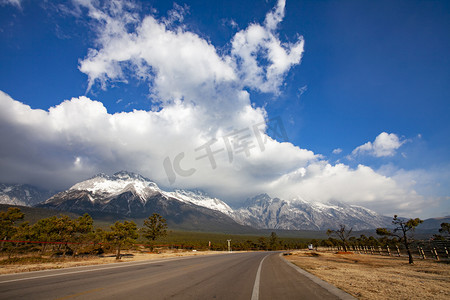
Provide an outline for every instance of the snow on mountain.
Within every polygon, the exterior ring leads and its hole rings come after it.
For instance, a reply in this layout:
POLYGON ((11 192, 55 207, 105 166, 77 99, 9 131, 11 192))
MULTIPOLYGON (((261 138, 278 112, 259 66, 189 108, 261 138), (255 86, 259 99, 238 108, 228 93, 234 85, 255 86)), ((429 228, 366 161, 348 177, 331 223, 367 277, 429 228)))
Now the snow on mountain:
POLYGON ((191 203, 200 206, 208 208, 214 210, 219 211, 227 215, 232 216, 234 215, 233 209, 224 202, 217 198, 212 198, 208 196, 205 192, 198 190, 191 191, 183 190, 176 190, 173 192, 164 192, 168 196, 177 199, 181 201, 191 203))
POLYGON ((143 201, 147 198, 157 193, 161 193, 162 192, 156 184, 143 176, 129 172, 122 171, 110 176, 102 173, 82 182, 76 184, 68 190, 88 191, 95 195, 98 195, 102 197, 108 197, 116 194, 120 194, 127 191, 131 191, 137 194, 143 201))
POLYGON ((272 198, 266 194, 262 194, 247 200, 244 206, 234 211, 234 218, 238 223, 258 228, 275 229, 300 230, 322 230, 338 228, 341 223, 351 227, 355 230, 362 230, 385 226, 390 223, 391 219, 380 215, 368 209, 359 206, 355 206, 337 202, 327 203, 328 204, 308 202, 300 198, 295 198, 288 201, 277 198, 272 198))
POLYGON ((162 190, 153 182, 148 179, 137 174, 122 171, 111 176, 100 174, 92 178, 76 184, 69 189, 59 193, 36 206, 40 207, 78 213, 87 213, 98 216, 120 218, 126 217, 137 218, 145 218, 154 213, 162 215, 172 227, 193 230, 241 230, 246 227, 241 226, 228 215, 220 211, 230 209, 218 199, 212 198, 201 192, 182 191, 168 192, 162 190))
POLYGON ((219 199, 210 197, 204 192, 197 190, 193 191, 181 190, 176 190, 172 192, 168 192, 160 189, 157 184, 142 176, 131 172, 122 171, 110 176, 103 174, 99 174, 87 180, 78 183, 74 185, 66 191, 62 192, 47 200, 43 205, 61 205, 66 209, 72 209, 73 203, 68 206, 69 200, 77 199, 76 204, 90 210, 107 210, 122 211, 127 205, 127 211, 129 215, 134 210, 138 210, 146 206, 149 199, 153 201, 157 198, 161 201, 178 201, 190 206, 202 207, 216 211, 232 217, 233 211, 228 205, 219 199), (139 203, 136 203, 137 199, 139 203))
MULTIPOLYGON (((295 198, 288 200, 273 198, 266 194, 262 194, 247 200, 242 207, 234 210, 222 200, 210 196, 200 190, 183 190, 179 189, 169 192, 162 190, 152 181, 140 175, 125 171, 121 171, 111 176, 100 174, 74 185, 69 189, 55 195, 43 203, 41 206, 71 211, 76 210, 81 210, 93 212, 100 211, 130 215, 146 213, 156 209, 177 215, 177 209, 192 211, 202 208, 222 214, 240 224, 263 229, 310 230, 322 230, 338 228, 340 224, 344 224, 356 230, 361 230, 389 226, 392 218, 382 216, 366 208, 337 202, 325 203, 308 202, 300 198, 295 198)), ((38 197, 32 188, 18 188, 18 185, 0 185, 0 203, 20 205, 31 205, 48 198, 49 195, 38 197)))
POLYGON ((55 193, 51 191, 42 190, 33 186, 29 185, 15 184, 0 184, 0 204, 4 204, 26 206, 31 206, 45 200, 55 193))
POLYGON ((141 198, 144 203, 148 197, 156 194, 160 194, 167 198, 173 198, 182 202, 192 204, 221 212, 230 216, 233 214, 233 210, 224 202, 216 198, 209 197, 205 192, 198 190, 191 191, 178 189, 172 192, 167 192, 160 189, 157 184, 146 178, 140 175, 125 171, 121 171, 111 176, 104 174, 99 174, 89 179, 74 185, 68 190, 75 191, 90 191, 93 195, 89 198, 93 201, 99 197, 106 198, 129 191, 134 193, 141 198))

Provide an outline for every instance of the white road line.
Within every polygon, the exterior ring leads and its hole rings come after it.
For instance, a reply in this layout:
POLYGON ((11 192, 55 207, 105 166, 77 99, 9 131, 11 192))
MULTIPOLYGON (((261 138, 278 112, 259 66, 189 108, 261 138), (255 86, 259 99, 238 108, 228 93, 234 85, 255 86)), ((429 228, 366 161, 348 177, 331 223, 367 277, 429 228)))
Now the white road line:
POLYGON ((259 297, 260 277, 262 265, 266 257, 270 255, 271 254, 267 255, 261 260, 261 261, 258 268, 254 284, 251 300, 258 300, 259 298, 259 297))
POLYGON ((60 276, 81 273, 106 270, 119 268, 135 266, 159 263, 169 261, 173 261, 185 259, 191 257, 181 257, 179 258, 167 259, 155 261, 149 261, 142 263, 127 264, 127 265, 122 264, 114 266, 102 268, 102 267, 94 269, 69 272, 53 274, 38 276, 22 278, 15 279, 3 281, 0 281, 0 284, 5 283, 21 281, 34 279, 38 279, 42 278, 60 276))

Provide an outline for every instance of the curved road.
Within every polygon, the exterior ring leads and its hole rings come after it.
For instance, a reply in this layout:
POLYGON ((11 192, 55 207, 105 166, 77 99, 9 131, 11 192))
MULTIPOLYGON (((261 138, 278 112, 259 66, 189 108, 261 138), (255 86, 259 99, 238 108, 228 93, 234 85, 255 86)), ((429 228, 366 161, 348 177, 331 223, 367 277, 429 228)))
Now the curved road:
POLYGON ((269 252, 250 252, 248 253, 235 253, 133 262, 24 273, 0 276, 0 299, 244 299, 248 300, 267 299, 352 299, 351 296, 325 284, 325 288, 303 275, 282 258, 279 253, 269 252))

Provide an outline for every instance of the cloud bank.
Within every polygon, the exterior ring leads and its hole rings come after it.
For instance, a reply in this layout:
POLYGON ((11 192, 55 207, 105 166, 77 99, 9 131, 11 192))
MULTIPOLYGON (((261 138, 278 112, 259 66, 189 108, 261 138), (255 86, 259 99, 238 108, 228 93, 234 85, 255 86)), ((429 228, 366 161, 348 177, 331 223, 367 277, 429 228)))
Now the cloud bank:
MULTIPOLYGON (((90 17, 97 36, 96 44, 79 63, 79 69, 88 76, 89 89, 101 88, 106 89, 115 81, 126 82, 131 76, 148 83, 151 100, 161 108, 154 111, 135 110, 131 112, 108 113, 102 102, 83 96, 66 100, 47 111, 33 109, 0 91, 0 136, 5 143, 0 149, 0 181, 24 182, 52 188, 65 188, 98 172, 111 173, 123 169, 140 173, 167 187, 200 188, 233 204, 259 193, 266 192, 275 197, 326 202, 334 200, 363 205, 385 214, 417 214, 426 199, 415 192, 411 186, 404 186, 393 178, 379 173, 367 166, 359 165, 355 170, 344 164, 332 165, 320 155, 287 142, 270 138, 271 123, 281 121, 269 118, 265 109, 251 106, 250 91, 278 94, 287 72, 301 62, 304 43, 302 36, 291 42, 282 42, 277 32, 278 25, 284 18, 285 2, 281 0, 267 15, 263 24, 252 24, 236 33, 230 41, 228 50, 221 54, 210 42, 175 23, 182 20, 183 8, 177 7, 165 18, 158 19, 152 15, 140 16, 134 2, 110 1, 100 5, 93 1, 76 0, 78 9, 90 17)), ((383 132, 375 140, 355 149, 353 155, 365 153, 378 157, 393 155, 404 142, 395 135, 383 132)))

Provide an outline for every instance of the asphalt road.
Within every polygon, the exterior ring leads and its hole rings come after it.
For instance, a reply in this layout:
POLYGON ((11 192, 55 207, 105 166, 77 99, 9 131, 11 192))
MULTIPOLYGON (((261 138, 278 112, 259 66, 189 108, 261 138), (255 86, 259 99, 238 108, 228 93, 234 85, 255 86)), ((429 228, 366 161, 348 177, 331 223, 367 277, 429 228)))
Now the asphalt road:
POLYGON ((249 252, 202 256, 198 256, 159 260, 122 263, 24 273, 0 276, 0 299, 146 299, 244 299, 248 300, 267 299, 342 299, 331 292, 301 274, 287 263, 280 257, 279 253, 261 252, 249 252))

